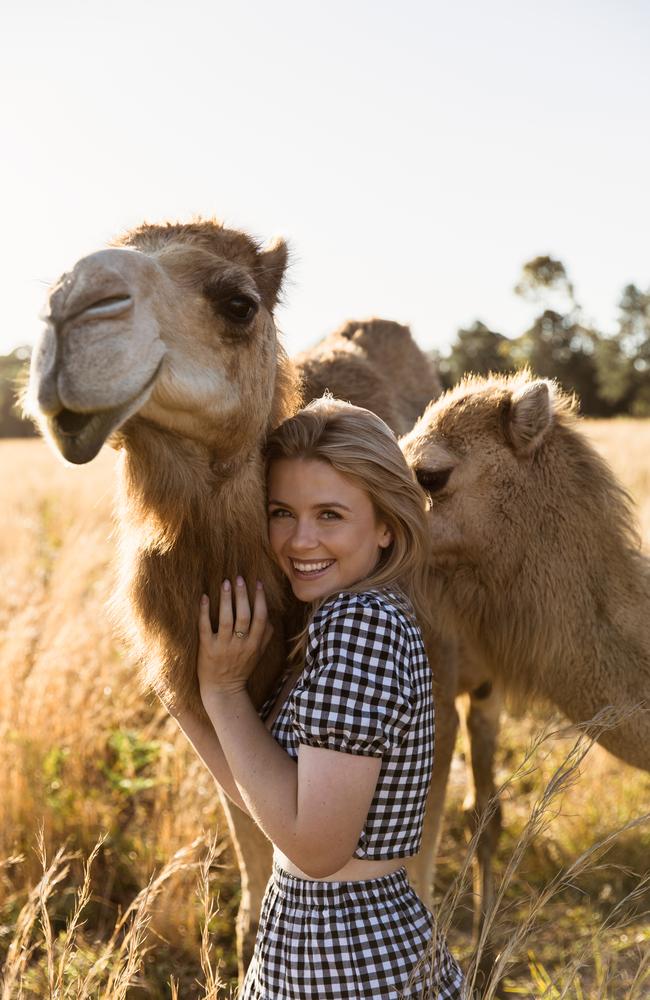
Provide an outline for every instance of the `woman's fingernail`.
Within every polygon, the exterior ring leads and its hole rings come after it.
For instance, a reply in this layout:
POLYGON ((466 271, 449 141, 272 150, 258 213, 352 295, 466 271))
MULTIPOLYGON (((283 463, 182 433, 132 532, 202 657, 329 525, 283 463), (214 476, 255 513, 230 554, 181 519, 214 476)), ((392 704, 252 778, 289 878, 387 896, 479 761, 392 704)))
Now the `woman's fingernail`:
POLYGON ((223 590, 226 591, 230 591, 231 587, 230 581, 226 579, 223 583, 223 590))
POLYGON ((241 576, 237 576, 236 581, 238 586, 243 586, 244 584, 244 580, 241 576))
POLYGON ((205 594, 203 594, 201 598, 201 604, 206 605, 208 602, 208 596, 205 594))
POLYGON ((256 583, 256 587, 258 590, 262 590, 263 588, 263 584, 261 580, 257 580, 256 583))

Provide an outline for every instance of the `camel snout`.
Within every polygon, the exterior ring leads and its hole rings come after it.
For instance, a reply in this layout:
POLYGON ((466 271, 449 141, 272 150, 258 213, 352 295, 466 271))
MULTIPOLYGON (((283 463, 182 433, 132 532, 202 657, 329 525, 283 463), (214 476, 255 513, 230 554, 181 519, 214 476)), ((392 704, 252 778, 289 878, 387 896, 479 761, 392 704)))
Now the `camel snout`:
POLYGON ((98 320, 107 320, 120 318, 133 307, 134 300, 130 294, 124 293, 106 296, 102 295, 95 301, 63 319, 63 324, 79 320, 87 321, 98 320))

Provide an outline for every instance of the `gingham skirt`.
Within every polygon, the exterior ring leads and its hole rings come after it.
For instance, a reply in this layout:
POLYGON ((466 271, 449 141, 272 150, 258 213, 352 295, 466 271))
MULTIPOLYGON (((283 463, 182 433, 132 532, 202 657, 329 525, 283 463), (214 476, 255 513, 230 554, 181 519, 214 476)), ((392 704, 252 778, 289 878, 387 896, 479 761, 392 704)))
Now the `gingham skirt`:
POLYGON ((441 1000, 460 1000, 463 996, 463 975, 441 939, 436 940, 433 968, 431 958, 434 924, 432 915, 410 886, 404 867, 388 875, 366 880, 326 882, 301 879, 286 872, 274 861, 272 874, 265 891, 253 957, 238 1000, 400 1000, 408 998, 437 998, 441 1000))

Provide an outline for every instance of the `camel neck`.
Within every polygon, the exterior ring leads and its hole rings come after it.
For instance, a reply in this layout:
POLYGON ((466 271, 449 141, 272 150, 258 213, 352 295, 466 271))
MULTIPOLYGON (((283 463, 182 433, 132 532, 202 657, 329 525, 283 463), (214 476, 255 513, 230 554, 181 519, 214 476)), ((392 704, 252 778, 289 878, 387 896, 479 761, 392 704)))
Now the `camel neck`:
POLYGON ((217 530, 231 541, 241 533, 254 538, 262 545, 266 524, 261 444, 235 456, 223 457, 215 450, 143 423, 131 430, 125 442, 122 471, 123 505, 131 523, 146 526, 150 544, 158 539, 166 548, 188 534, 210 536, 217 530))

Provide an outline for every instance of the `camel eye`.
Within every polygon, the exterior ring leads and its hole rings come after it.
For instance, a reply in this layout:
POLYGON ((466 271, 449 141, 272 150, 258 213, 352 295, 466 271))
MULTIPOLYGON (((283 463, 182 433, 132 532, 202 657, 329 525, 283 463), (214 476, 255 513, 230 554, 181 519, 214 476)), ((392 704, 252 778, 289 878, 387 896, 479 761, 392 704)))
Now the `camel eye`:
POLYGON ((427 493, 432 494, 439 492, 447 485, 453 468, 436 470, 416 469, 416 477, 419 484, 427 493))
POLYGON ((234 295, 222 301, 222 309, 225 315, 236 322, 242 323, 247 322, 253 317, 258 308, 257 302, 245 295, 234 295))

